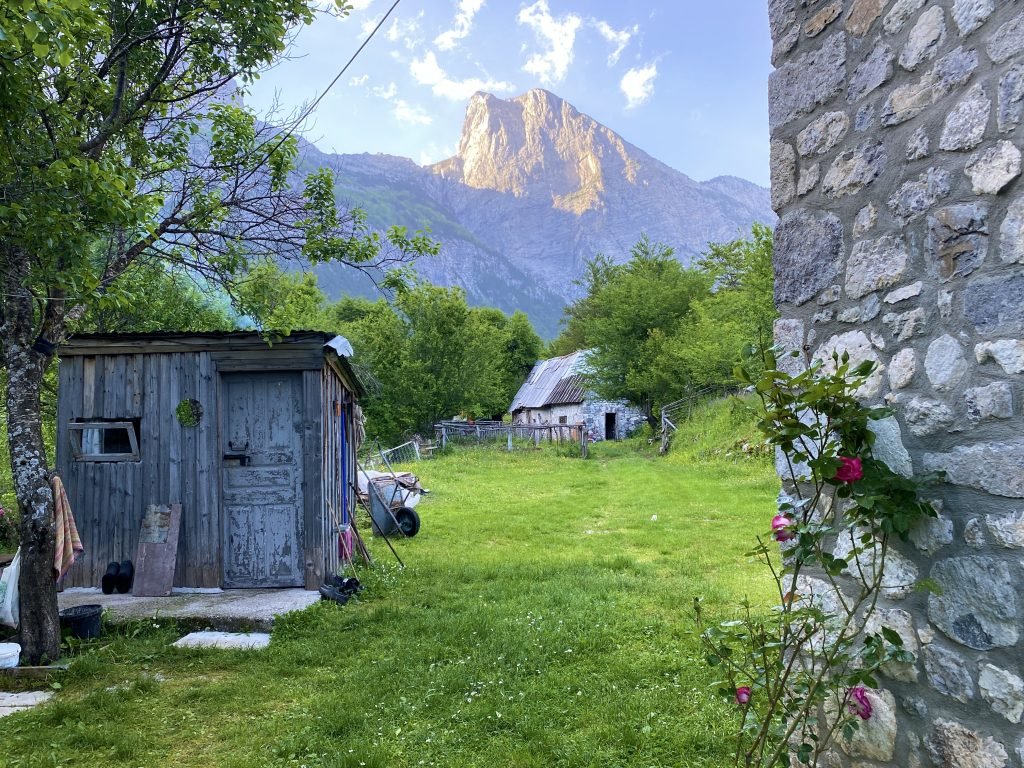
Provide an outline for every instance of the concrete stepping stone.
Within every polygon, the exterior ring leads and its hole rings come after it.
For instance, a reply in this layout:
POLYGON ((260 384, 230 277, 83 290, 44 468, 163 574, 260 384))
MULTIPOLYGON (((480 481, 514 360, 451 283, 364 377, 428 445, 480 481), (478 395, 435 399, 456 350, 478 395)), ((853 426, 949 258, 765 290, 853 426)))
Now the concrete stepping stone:
POLYGON ((232 649, 259 649, 267 647, 270 641, 270 635, 266 633, 236 633, 216 631, 201 631, 188 634, 173 643, 173 647, 186 648, 206 647, 232 649))
POLYGON ((47 691, 33 691, 31 692, 0 692, 0 717, 4 717, 13 713, 30 709, 51 699, 54 693, 47 691))

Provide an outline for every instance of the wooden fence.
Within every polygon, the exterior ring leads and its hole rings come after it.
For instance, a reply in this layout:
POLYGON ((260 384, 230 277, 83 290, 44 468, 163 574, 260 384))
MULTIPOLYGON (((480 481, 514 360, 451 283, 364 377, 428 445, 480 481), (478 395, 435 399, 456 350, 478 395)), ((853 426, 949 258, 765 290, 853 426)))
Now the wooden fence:
POLYGON ((529 443, 538 446, 544 443, 559 445, 579 445, 582 457, 586 457, 588 452, 588 431, 584 424, 529 425, 521 424, 508 424, 496 421, 478 421, 474 422, 452 421, 444 421, 435 425, 435 444, 444 449, 450 444, 504 444, 507 450, 512 451, 518 446, 529 443))

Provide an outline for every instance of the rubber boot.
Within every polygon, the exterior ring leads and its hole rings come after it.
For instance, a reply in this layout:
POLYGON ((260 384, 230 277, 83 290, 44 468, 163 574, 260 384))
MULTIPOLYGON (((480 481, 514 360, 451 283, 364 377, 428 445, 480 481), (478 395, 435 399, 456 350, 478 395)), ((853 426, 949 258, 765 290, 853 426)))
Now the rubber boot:
POLYGON ((130 560, 121 561, 119 571, 116 578, 116 588, 119 593, 124 594, 128 593, 132 587, 134 575, 134 567, 130 560))
POLYGON ((105 573, 101 579, 101 586, 103 594, 108 595, 113 594, 117 582, 117 578, 120 570, 120 566, 118 562, 110 562, 105 573))

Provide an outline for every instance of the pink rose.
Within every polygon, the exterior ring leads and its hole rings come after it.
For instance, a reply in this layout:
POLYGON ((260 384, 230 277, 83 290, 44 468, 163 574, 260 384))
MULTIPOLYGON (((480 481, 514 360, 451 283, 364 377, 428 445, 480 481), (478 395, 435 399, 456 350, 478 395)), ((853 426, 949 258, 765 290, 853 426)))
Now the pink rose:
POLYGON ((741 686, 736 689, 735 698, 736 704, 743 706, 747 705, 750 701, 751 697, 751 688, 748 686, 741 686))
POLYGON ((867 689, 862 686, 856 686, 848 691, 849 696, 848 705, 849 711, 864 720, 868 720, 872 714, 872 705, 867 693, 867 689))
POLYGON ((795 534, 787 529, 793 525, 793 521, 785 515, 779 514, 772 518, 771 527, 777 541, 781 543, 789 541, 795 538, 795 534))
POLYGON ((841 482, 851 483, 860 479, 863 477, 862 463, 860 457, 839 457, 841 464, 835 475, 835 479, 841 482))

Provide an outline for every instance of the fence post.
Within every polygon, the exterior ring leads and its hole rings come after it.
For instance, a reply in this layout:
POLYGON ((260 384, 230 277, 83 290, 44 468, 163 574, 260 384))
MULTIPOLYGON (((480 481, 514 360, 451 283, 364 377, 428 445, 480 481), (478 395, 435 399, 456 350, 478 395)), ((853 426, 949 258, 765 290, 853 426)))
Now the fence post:
POLYGON ((447 427, 442 425, 441 432, 441 446, 443 451, 446 447, 447 443, 447 427))
POLYGON ((508 452, 512 452, 513 448, 512 433, 512 427, 509 427, 507 434, 507 448, 508 452))

